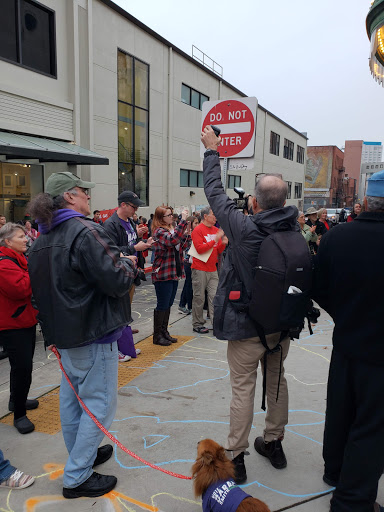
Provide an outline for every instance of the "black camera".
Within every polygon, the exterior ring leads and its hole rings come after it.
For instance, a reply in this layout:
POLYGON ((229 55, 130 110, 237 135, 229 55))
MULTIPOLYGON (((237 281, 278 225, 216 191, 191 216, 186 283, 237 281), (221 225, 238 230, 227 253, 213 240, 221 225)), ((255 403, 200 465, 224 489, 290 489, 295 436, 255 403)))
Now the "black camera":
POLYGON ((237 209, 248 212, 248 214, 253 214, 252 208, 248 208, 248 201, 249 195, 245 195, 245 191, 240 187, 235 187, 234 190, 239 196, 238 198, 234 198, 233 200, 235 203, 237 209))

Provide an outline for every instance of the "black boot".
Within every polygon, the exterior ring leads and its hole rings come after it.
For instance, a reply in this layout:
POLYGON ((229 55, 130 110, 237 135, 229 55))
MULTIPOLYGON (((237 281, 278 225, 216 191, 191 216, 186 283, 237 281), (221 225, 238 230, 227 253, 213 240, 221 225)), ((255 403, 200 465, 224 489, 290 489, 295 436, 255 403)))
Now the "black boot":
POLYGON ((154 325, 153 344, 165 346, 167 346, 171 345, 171 342, 164 337, 162 333, 163 322, 165 311, 159 311, 155 309, 154 312, 154 325))
POLYGON ((273 467, 277 469, 284 469, 287 465, 287 461, 283 450, 282 445, 280 440, 276 440, 271 442, 266 443, 261 435, 255 439, 254 446, 256 451, 260 454, 269 459, 273 467))
POLYGON ((170 307, 169 309, 165 311, 162 327, 162 334, 164 338, 173 343, 175 343, 178 341, 177 338, 171 337, 167 329, 168 327, 170 312, 170 307))

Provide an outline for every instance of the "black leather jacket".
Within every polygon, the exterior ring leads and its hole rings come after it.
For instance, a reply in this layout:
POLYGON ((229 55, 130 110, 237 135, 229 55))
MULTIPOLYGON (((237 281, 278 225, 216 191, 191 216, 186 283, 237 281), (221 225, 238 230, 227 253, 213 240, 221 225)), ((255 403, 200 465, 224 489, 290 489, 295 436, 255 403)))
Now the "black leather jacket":
POLYGON ((128 291, 136 274, 129 259, 120 258, 120 252, 105 232, 103 228, 89 220, 81 217, 74 217, 60 224, 48 233, 40 235, 31 248, 28 264, 33 292, 39 311, 38 318, 42 328, 46 346, 53 344, 60 348, 73 348, 101 338, 120 327, 128 325, 132 320, 128 291))
MULTIPOLYGON (((128 255, 134 255, 135 253, 134 245, 138 243, 139 239, 138 236, 136 241, 130 244, 127 243, 127 235, 126 231, 120 222, 116 211, 115 213, 104 222, 104 228, 107 232, 110 237, 119 248, 124 253, 128 255)), ((128 220, 131 226, 137 236, 137 227, 135 223, 129 218, 128 220)))

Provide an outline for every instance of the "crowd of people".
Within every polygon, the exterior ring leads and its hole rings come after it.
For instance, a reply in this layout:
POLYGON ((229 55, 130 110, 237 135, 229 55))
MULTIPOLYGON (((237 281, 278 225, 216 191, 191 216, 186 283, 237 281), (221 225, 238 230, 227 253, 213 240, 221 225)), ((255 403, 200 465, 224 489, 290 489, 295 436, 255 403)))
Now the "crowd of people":
MULTIPOLYGON (((205 192, 209 205, 193 215, 185 208, 178 216, 169 205, 159 205, 149 219, 138 217, 137 210, 144 204, 134 192, 127 190, 118 195, 115 213, 103 222, 97 209, 90 218, 89 191, 96 183, 86 182, 69 172, 54 173, 47 180, 45 193, 37 195, 28 206, 31 219, 38 219, 38 231, 29 220, 24 225, 8 222, 0 215, 0 306, 3 313, 0 322, 0 344, 8 355, 11 368, 9 410, 14 412, 14 426, 21 435, 33 432, 34 426, 26 412, 39 406, 38 400, 28 400, 36 335, 36 323, 40 323, 46 348, 58 350, 65 370, 80 397, 108 430, 116 412, 118 362, 125 362, 139 355, 133 339, 131 308, 135 289, 145 277, 145 261, 149 251, 151 255, 151 275, 156 294, 156 306, 153 313, 153 345, 168 346, 178 341, 168 332, 170 315, 180 280, 185 279, 178 309, 182 314, 191 315, 193 331, 201 335, 209 332, 203 312, 206 304, 214 336, 228 342, 227 354, 232 394, 229 431, 225 449, 235 468, 235 482, 242 485, 247 479, 244 455, 248 447, 253 418, 257 370, 261 364, 267 403, 264 433, 253 441, 255 450, 279 470, 288 466, 283 444, 288 415, 288 388, 283 367, 290 348, 290 334, 282 329, 263 332, 250 314, 247 301, 252 295, 253 277, 263 243, 271 236, 279 232, 296 233, 308 258, 313 255, 314 281, 311 295, 332 317, 335 323, 334 346, 330 370, 324 441, 324 482, 335 487, 331 503, 331 512, 384 510, 375 503, 379 478, 384 468, 384 447, 381 442, 384 424, 377 397, 381 395, 383 355, 378 320, 381 301, 373 309, 366 297, 378 296, 384 284, 381 273, 377 274, 384 226, 384 173, 380 172, 370 178, 364 205, 356 203, 351 214, 336 229, 324 209, 309 208, 305 213, 286 205, 287 185, 279 175, 264 175, 257 181, 254 194, 247 199, 254 215, 245 215, 226 194, 222 186, 218 148, 220 140, 208 126, 201 135, 206 150, 203 166, 205 192), (358 297, 354 292, 358 266, 366 273, 367 284, 360 282, 358 297), (353 248, 359 239, 367 250, 367 266, 353 248), (345 250, 349 255, 349 263, 345 264, 345 250)), ((93 468, 112 457, 112 445, 99 446, 103 436, 79 405, 64 377, 60 389, 61 425, 68 456, 64 470, 63 497, 100 496, 112 490, 118 481, 115 476, 98 474, 93 468)), ((33 478, 13 467, 0 450, 0 487, 23 488, 33 483, 33 478)))

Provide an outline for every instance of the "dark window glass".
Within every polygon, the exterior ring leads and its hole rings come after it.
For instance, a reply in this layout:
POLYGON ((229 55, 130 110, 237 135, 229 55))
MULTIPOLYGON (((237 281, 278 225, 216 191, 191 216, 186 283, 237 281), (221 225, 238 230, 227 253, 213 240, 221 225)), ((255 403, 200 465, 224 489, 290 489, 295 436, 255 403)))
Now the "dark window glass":
POLYGON ((302 147, 298 145, 297 148, 297 162, 302 164, 304 163, 305 155, 305 149, 302 147))
POLYGON ((54 36, 54 22, 53 13, 27 0, 22 0, 20 6, 22 64, 42 72, 49 74, 55 74, 55 60, 53 44, 54 36))
POLYGON ((284 158, 291 160, 293 160, 294 147, 294 143, 293 142, 288 140, 289 139, 284 139, 284 155, 283 153, 284 158))
POLYGON ((118 155, 119 161, 126 162, 133 162, 133 107, 124 103, 120 102, 118 104, 118 155))
POLYGON ((143 108, 148 109, 148 97, 149 75, 149 66, 141 61, 135 60, 135 105, 143 108))
POLYGON ((197 171, 189 171, 189 186, 192 187, 197 187, 197 180, 198 178, 197 173, 198 175, 197 171))
POLYGON ((119 162, 118 167, 118 186, 119 192, 126 190, 134 190, 134 184, 133 167, 132 165, 119 162))
POLYGON ((235 185, 236 187, 240 187, 241 185, 241 178, 240 176, 236 176, 235 179, 235 185))
POLYGON ((188 187, 189 185, 189 174, 188 170, 182 170, 181 168, 180 173, 180 187, 188 187))
POLYGON ((191 94, 191 106, 198 109, 200 108, 200 93, 192 89, 191 94))
POLYGON ((302 195, 302 183, 295 183, 295 199, 300 199, 302 195))
POLYGON ((135 168, 135 192, 139 197, 142 200, 146 202, 148 195, 148 166, 144 166, 136 165, 135 168))
POLYGON ((1 18, 2 16, 0 35, 0 56, 11 61, 18 62, 17 41, 16 9, 16 0, 1 0, 1 18))
POLYGON ((185 103, 190 105, 191 99, 191 91, 190 87, 189 87, 184 84, 182 84, 181 99, 181 101, 185 103))
POLYGON ((288 189, 287 192, 287 199, 291 199, 291 193, 292 183, 288 181, 286 182, 287 184, 288 189))
POLYGON ((148 145, 147 141, 148 127, 148 112, 137 108, 135 108, 135 142, 134 140, 135 148, 135 164, 146 164, 148 157, 148 145))
POLYGON ((277 134, 271 131, 270 140, 270 153, 274 155, 279 156, 280 142, 280 135, 277 134))
POLYGON ((200 97, 200 109, 202 109, 202 106, 205 101, 209 101, 209 98, 203 94, 201 94, 200 97))
POLYGON ((203 172, 198 172, 198 186, 199 188, 203 188, 204 187, 203 180, 203 172))

